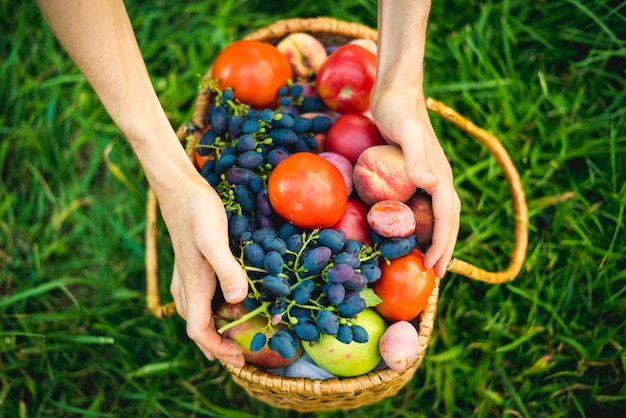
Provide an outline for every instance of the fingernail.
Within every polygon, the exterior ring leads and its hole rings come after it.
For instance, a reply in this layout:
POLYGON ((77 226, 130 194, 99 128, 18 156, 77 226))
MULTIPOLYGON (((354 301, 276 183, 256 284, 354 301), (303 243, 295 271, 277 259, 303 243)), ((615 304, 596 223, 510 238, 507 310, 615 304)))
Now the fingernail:
POLYGON ((431 182, 436 181, 436 177, 435 176, 432 172, 427 171, 419 174, 418 179, 420 183, 427 183, 431 182))
POLYGON ((224 295, 225 299, 230 302, 230 301, 237 300, 241 299, 244 294, 244 289, 238 288, 234 289, 232 289, 227 291, 224 295))

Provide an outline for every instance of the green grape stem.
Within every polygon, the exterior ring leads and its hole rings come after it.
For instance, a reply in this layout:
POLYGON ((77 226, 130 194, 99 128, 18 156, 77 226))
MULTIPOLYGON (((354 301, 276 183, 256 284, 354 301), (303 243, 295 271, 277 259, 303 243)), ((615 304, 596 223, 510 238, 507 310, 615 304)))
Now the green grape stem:
POLYGON ((260 306, 249 312, 243 315, 238 319, 227 324, 216 331, 221 334, 227 330, 245 322, 259 314, 266 313, 269 306, 270 306, 271 302, 267 301, 261 304, 260 306))

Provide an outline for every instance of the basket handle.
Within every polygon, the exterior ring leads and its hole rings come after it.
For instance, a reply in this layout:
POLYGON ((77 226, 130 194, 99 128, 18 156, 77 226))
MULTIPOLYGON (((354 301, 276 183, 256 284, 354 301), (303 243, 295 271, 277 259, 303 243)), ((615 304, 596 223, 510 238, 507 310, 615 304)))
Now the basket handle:
POLYGON ((473 137, 490 151, 503 171, 512 199, 515 215, 514 238, 514 244, 508 267, 504 271, 493 272, 487 271, 460 259, 453 258, 448 265, 447 270, 453 273, 459 274, 471 279, 494 284, 513 281, 520 271, 525 258, 528 242, 528 211, 524 192, 519 174, 506 150, 498 139, 494 136, 465 118, 457 112, 438 101, 428 97, 426 103, 428 109, 436 113, 473 137))

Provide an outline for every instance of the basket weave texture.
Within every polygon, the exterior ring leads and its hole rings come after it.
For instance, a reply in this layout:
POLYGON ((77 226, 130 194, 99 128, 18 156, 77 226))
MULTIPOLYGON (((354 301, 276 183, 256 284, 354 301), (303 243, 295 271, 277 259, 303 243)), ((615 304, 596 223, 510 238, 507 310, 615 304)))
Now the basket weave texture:
MULTIPOLYGON (((233 380, 251 396, 275 407, 305 412, 341 409, 351 409, 376 403, 382 399, 397 394, 414 376, 425 356, 432 334, 439 296, 439 278, 426 306, 420 315, 418 328, 419 344, 417 359, 408 369, 398 372, 390 369, 376 370, 364 375, 355 377, 319 380, 279 376, 249 364, 241 368, 224 363, 233 380)), ((427 98, 427 108, 469 134, 488 149, 502 169, 510 191, 515 215, 514 240, 509 266, 501 272, 490 272, 459 259, 453 258, 448 268, 450 272, 488 283, 501 283, 513 280, 519 272, 525 258, 528 236, 528 216, 525 197, 519 175, 508 154, 498 139, 440 102, 427 98)), ((325 44, 342 44, 360 38, 376 41, 377 31, 367 26, 326 17, 281 20, 248 35, 244 38, 275 44, 290 33, 305 32, 316 37, 325 44)), ((156 251, 157 247, 157 218, 158 204, 153 192, 149 189, 147 209, 146 252, 147 295, 148 308, 158 319, 176 314, 173 301, 162 306, 159 294, 156 251)), ((177 133, 182 142, 191 136, 197 139, 204 128, 204 117, 211 98, 207 93, 200 93, 196 100, 194 114, 190 123, 181 126, 177 133)))

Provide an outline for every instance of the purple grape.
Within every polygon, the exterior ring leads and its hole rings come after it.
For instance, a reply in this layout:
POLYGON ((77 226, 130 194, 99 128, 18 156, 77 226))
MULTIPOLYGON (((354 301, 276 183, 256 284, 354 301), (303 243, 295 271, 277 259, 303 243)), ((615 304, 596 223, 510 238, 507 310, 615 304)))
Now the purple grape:
POLYGON ((259 176, 255 175, 251 178, 249 186, 250 188, 254 193, 258 193, 261 189, 265 187, 265 183, 263 179, 259 176))
POLYGON ((244 300, 243 302, 244 306, 249 312, 252 311, 261 305, 261 303, 259 300, 251 298, 248 295, 244 300))
POLYGON ((353 290, 359 292, 365 288, 367 284, 367 280, 366 276, 358 272, 354 272, 350 279, 343 283, 344 287, 347 289, 353 290))
POLYGON ((313 320, 309 318, 298 318, 298 322, 292 326, 292 329, 301 340, 309 342, 314 342, 319 341, 321 335, 318 328, 313 320))
POLYGON ((345 289, 342 284, 334 283, 329 283, 325 290, 328 300, 332 303, 336 305, 340 304, 344 300, 345 296, 345 289))
POLYGON ((319 330, 325 334, 329 335, 333 335, 337 334, 339 327, 339 322, 335 314, 330 311, 324 310, 319 310, 315 318, 315 322, 319 330))
MULTIPOLYGON (((263 266, 266 271, 272 275, 278 274, 282 272, 284 267, 284 261, 282 257, 278 252, 274 251, 270 251, 266 253, 263 263, 263 266)), ((288 288, 288 292, 282 296, 287 296, 290 292, 289 286, 285 279, 277 277, 280 281, 286 283, 288 288)))
POLYGON ((225 133, 227 128, 228 114, 228 110, 222 106, 218 105, 213 107, 211 111, 211 123, 212 127, 219 136, 225 133))
POLYGON ((253 242, 249 244, 244 248, 244 256, 247 261, 251 263, 251 265, 255 267, 262 268, 264 259, 266 254, 264 249, 259 243, 253 242))
POLYGON ((302 85, 298 84, 294 84, 290 87, 289 92, 289 94, 293 97, 298 97, 302 96, 304 90, 302 85))
POLYGON ((228 182, 233 185, 249 185, 251 180, 254 175, 253 172, 246 168, 238 167, 229 167, 225 172, 225 177, 228 182))
POLYGON ((259 333, 255 334, 250 343, 250 351, 255 352, 259 351, 265 346, 266 342, 266 336, 265 334, 259 332, 259 333))
POLYGON ((293 123, 292 130, 297 133, 303 133, 311 130, 312 126, 312 122, 311 119, 303 117, 298 117, 294 119, 293 118, 293 123))
POLYGON ((315 284, 313 280, 308 279, 301 282, 294 288, 291 294, 294 301, 298 304, 303 304, 309 301, 315 288, 315 284))
POLYGON ((203 133, 200 139, 199 144, 197 151, 200 156, 207 156, 214 150, 210 147, 214 145, 217 137, 217 133, 212 129, 209 129, 203 133))
POLYGON ((272 122, 272 121, 274 117, 274 111, 271 109, 264 109, 261 113, 261 118, 264 122, 268 123, 272 122))
POLYGON ((273 129, 269 132, 269 137, 272 138, 274 144, 281 146, 286 146, 290 145, 295 144, 298 139, 296 133, 289 129, 281 128, 273 129))
POLYGON ((257 194, 257 206, 258 212, 264 215, 269 216, 273 214, 273 209, 269 197, 267 188, 262 188, 257 194))
POLYGON ((258 132, 261 127, 259 121, 255 119, 249 119, 244 122, 242 129, 243 134, 252 134, 258 132))
POLYGON ((301 232, 299 228, 293 224, 288 222, 287 222, 281 226, 279 230, 279 237, 285 241, 287 241, 291 236, 295 234, 299 234, 301 232))
MULTIPOLYGON (((391 238, 384 240, 380 246, 380 255, 388 259, 393 259, 401 257, 410 253, 415 247, 415 241, 405 238, 391 238)), ((411 236, 415 236, 412 233, 411 236)))
POLYGON ((245 120, 243 116, 239 115, 234 115, 229 118, 228 123, 228 135, 231 140, 240 136, 243 131, 243 125, 245 120))
POLYGON ((274 167, 276 166, 283 160, 289 156, 289 153, 285 150, 281 148, 275 148, 268 152, 266 158, 267 163, 274 167))
POLYGON ((278 232, 273 228, 260 228, 252 232, 252 241, 254 242, 262 245, 264 240, 268 238, 272 239, 277 237, 278 236, 278 232))
POLYGON ((304 255, 302 262, 303 267, 311 274, 317 274, 329 263, 332 253, 329 248, 324 246, 320 246, 313 249, 304 255))
POLYGON ((368 333, 365 328, 359 325, 353 324, 351 327, 353 335, 353 341, 357 342, 358 343, 365 343, 369 341, 369 337, 368 333))
POLYGON ((351 326, 350 326, 346 324, 340 324, 338 330, 336 338, 341 342, 347 344, 351 343, 353 339, 353 334, 351 326))
POLYGON ((308 148, 312 151, 316 150, 318 147, 318 142, 314 135, 310 135, 303 138, 308 148))
POLYGON ((287 242, 286 242, 288 250, 297 253, 300 251, 303 245, 303 239, 301 235, 296 233, 297 234, 295 234, 288 238, 287 242))
POLYGON ((372 263, 363 263, 360 268, 361 272, 367 279, 367 283, 373 283, 378 280, 381 276, 381 271, 380 267, 376 264, 372 263))
POLYGON ((275 115, 274 124, 279 127, 289 129, 293 127, 294 123, 294 119, 288 113, 280 112, 275 115))
POLYGON ((217 164, 225 170, 226 169, 233 166, 237 161, 238 157, 236 155, 232 154, 228 154, 222 153, 216 164, 217 164))
POLYGON ((215 161, 214 159, 213 159, 206 160, 201 169, 201 175, 206 179, 208 175, 214 172, 215 166, 215 161))
POLYGON ((259 228, 273 228, 274 226, 274 222, 272 218, 263 214, 257 212, 256 216, 257 224, 259 228))
POLYGON ((357 255, 345 252, 341 252, 333 256, 332 261, 335 264, 346 264, 350 266, 354 269, 359 268, 361 263, 357 255))
POLYGON ((344 244, 343 251, 349 254, 357 255, 360 253, 362 245, 359 241, 352 239, 348 240, 346 240, 344 244))
POLYGON ((239 214, 234 214, 231 218, 229 225, 229 235, 231 239, 237 242, 241 241, 243 233, 249 230, 249 224, 247 219, 245 215, 239 214))
POLYGON ((345 299, 338 305, 338 314, 343 317, 347 318, 351 318, 355 317, 358 313, 362 312, 366 307, 366 303, 364 299, 357 295, 352 297, 345 299))
POLYGON ((271 239, 267 238, 264 239, 262 244, 266 251, 274 251, 278 253, 282 256, 286 253, 287 249, 286 243, 279 237, 276 237, 271 239))
POLYGON ((334 283, 343 283, 347 281, 351 278, 354 273, 354 269, 350 265, 346 264, 335 264, 326 271, 329 282, 334 283))
POLYGON ((289 283, 283 278, 272 274, 268 274, 262 279, 263 286, 267 292, 277 297, 284 297, 290 295, 291 289, 289 283))
POLYGON ((324 229, 320 231, 318 241, 320 245, 330 248, 331 252, 334 254, 338 253, 344 245, 345 241, 345 233, 336 230, 330 229, 324 229))
POLYGON ((299 346, 299 342, 297 338, 290 330, 286 329, 280 329, 269 339, 268 344, 269 348, 274 350, 278 352, 282 357, 288 359, 292 358, 295 354, 299 346))
POLYGON ((236 143, 236 147, 239 153, 243 153, 245 152, 254 150, 256 147, 256 140, 250 135, 246 134, 239 137, 238 138, 236 143))
POLYGON ((241 167, 248 168, 252 169, 257 167, 263 163, 263 157, 260 153, 255 150, 250 150, 252 151, 247 151, 241 154, 237 159, 237 164, 241 167))
POLYGON ((333 122, 331 121, 333 120, 326 116, 316 116, 312 118, 312 127, 311 129, 313 133, 324 133, 328 131, 333 122))
POLYGON ((301 108, 303 113, 312 112, 318 112, 323 110, 324 105, 320 98, 313 96, 307 96, 302 99, 301 108))
POLYGON ((242 210, 247 213, 254 213, 256 210, 256 199, 254 194, 247 186, 243 185, 237 185, 233 190, 234 200, 241 205, 242 210))

